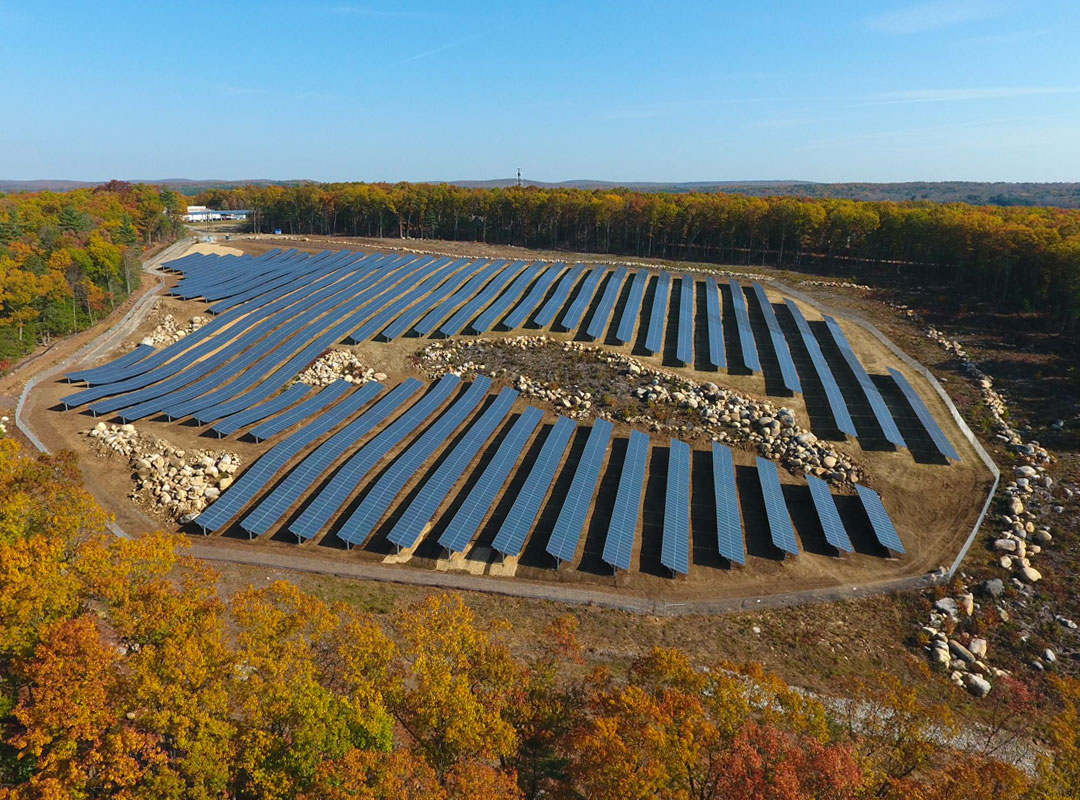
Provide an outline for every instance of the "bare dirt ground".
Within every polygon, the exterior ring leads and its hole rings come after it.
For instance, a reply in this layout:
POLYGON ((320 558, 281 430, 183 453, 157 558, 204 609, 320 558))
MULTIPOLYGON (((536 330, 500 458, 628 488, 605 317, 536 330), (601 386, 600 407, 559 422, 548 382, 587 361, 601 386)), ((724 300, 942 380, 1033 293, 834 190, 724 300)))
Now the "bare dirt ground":
MULTIPOLYGON (((795 523, 806 553, 786 562, 777 561, 765 545, 764 511, 745 520, 751 559, 745 569, 727 570, 717 561, 714 544, 695 534, 691 574, 674 582, 657 564, 663 481, 646 494, 644 521, 635 558, 638 570, 615 577, 597 564, 603 520, 598 518, 588 525, 579 567, 554 571, 541 555, 526 548, 513 580, 586 586, 592 589, 674 601, 740 597, 880 582, 924 573, 949 562, 970 530, 991 480, 964 439, 954 432, 953 439, 964 459, 960 465, 916 463, 908 453, 865 449, 857 442, 832 442, 866 468, 868 483, 880 491, 909 551, 901 560, 888 560, 866 545, 845 560, 829 556, 812 527, 808 492, 791 475, 784 478, 795 523)), ((78 388, 55 381, 38 387, 26 412, 31 423, 53 447, 68 446, 80 454, 88 487, 117 517, 119 525, 134 532, 152 527, 177 528, 170 520, 155 519, 126 499, 133 486, 127 466, 117 459, 108 464, 90 452, 84 432, 97 421, 85 413, 53 411, 60 398, 78 388)), ((326 535, 301 547, 280 527, 251 546, 282 554, 296 553, 325 560, 328 565, 362 560, 377 564, 385 558, 389 546, 378 535, 367 549, 342 550, 335 537, 326 535)), ((416 365, 415 353, 429 342, 425 339, 403 338, 391 343, 369 342, 350 348, 367 365, 388 375, 388 385, 408 377, 427 378, 416 365)), ((246 466, 290 432, 260 445, 233 437, 221 442, 201 429, 151 419, 137 426, 185 449, 223 446, 238 453, 246 466)), ((949 419, 939 398, 874 338, 851 322, 842 323, 863 363, 874 373, 889 365, 904 371, 941 421, 949 419)), ((233 240, 228 245, 200 244, 196 252, 260 252, 275 246, 314 250, 341 246, 342 240, 300 242, 277 237, 266 241, 233 240)), ((760 397, 766 397, 766 381, 759 375, 740 375, 664 366, 699 382, 708 380, 760 397)), ((433 542, 454 505, 437 514, 435 526, 411 559, 413 569, 446 570, 433 542)), ((514 248, 468 247, 459 243, 407 243, 444 252, 456 247, 462 253, 535 258, 546 256, 514 248)), ((206 310, 202 302, 164 298, 157 314, 171 313, 181 323, 206 310)), ((806 421, 806 404, 797 396, 769 400, 794 409, 800 420, 806 421)), ((199 542, 209 546, 236 547, 237 530, 199 542)), ((153 313, 128 339, 136 342, 157 324, 153 313)), ((532 399, 550 424, 561 409, 532 399)), ((474 568, 491 554, 479 547, 465 567, 474 568)), ((538 527, 550 526, 558 507, 548 504, 538 527)), ((747 468, 754 461, 750 451, 738 451, 738 464, 747 468)), ((802 307, 812 325, 821 317, 812 307, 802 307)), ((478 541, 490 541, 493 531, 490 519, 478 541)), ((712 512, 695 498, 698 519, 712 512)), ((381 243, 356 242, 362 249, 384 249, 381 243)), ((641 359, 661 367, 663 357, 641 359)), ((545 257, 569 260, 564 252, 545 257)), ((600 495, 612 487, 601 480, 600 495)), ((622 425, 616 435, 626 435, 629 429, 622 425)), ((770 290, 770 298, 778 302, 779 294, 770 290)), ((632 353, 631 346, 614 349, 632 353)))

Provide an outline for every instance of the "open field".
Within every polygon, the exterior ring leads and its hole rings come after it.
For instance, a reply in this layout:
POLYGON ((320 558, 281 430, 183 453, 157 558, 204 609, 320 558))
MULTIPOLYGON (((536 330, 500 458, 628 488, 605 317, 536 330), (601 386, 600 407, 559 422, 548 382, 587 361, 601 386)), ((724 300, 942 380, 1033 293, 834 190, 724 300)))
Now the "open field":
MULTIPOLYGON (((646 484, 643 514, 631 571, 612 576, 598 557, 606 520, 603 512, 592 514, 575 566, 553 570, 541 551, 527 545, 515 569, 508 570, 486 547, 506 506, 497 505, 467 558, 444 560, 433 540, 460 499, 444 504, 410 559, 413 568, 466 573, 515 574, 513 580, 582 587, 627 596, 689 602, 874 584, 922 574, 951 561, 977 517, 991 479, 963 437, 955 430, 950 437, 962 453, 960 464, 934 463, 922 453, 888 450, 870 436, 855 441, 833 438, 828 445, 860 467, 865 483, 880 492, 908 552, 898 560, 884 558, 872 541, 855 540, 855 554, 835 559, 822 539, 805 486, 798 477, 782 470, 785 498, 804 552, 781 562, 772 549, 760 497, 753 502, 753 448, 738 445, 734 447, 748 554, 747 567, 730 571, 716 553, 714 511, 707 501, 708 487, 697 478, 708 471, 707 436, 700 440, 688 429, 686 438, 695 444, 691 532, 691 569, 676 581, 656 561, 662 535, 664 454, 654 459, 646 484)), ((104 462, 89 451, 89 440, 80 434, 95 422, 85 414, 49 411, 75 387, 55 382, 38 388, 28 415, 32 425, 46 435, 51 446, 71 446, 81 453, 89 487, 116 513, 120 526, 137 531, 152 526, 176 526, 165 518, 148 519, 145 509, 121 499, 132 491, 131 475, 122 458, 104 462)), ((330 529, 302 546, 279 525, 250 546, 308 562, 318 559, 332 569, 334 563, 400 561, 382 537, 398 513, 392 510, 366 547, 345 551, 330 529)), ((638 342, 616 345, 608 341, 604 348, 639 360, 642 364, 697 383, 711 381, 760 400, 776 394, 776 378, 766 362, 764 374, 734 369, 728 372, 672 363, 668 346, 654 356, 642 352, 638 342)), ((411 378, 428 379, 418 355, 431 340, 425 337, 403 337, 388 342, 364 341, 348 347, 368 369, 385 374, 387 386, 411 378)), ((246 466, 289 435, 289 431, 259 445, 236 435, 222 441, 197 426, 164 422, 155 416, 138 422, 141 431, 163 437, 183 450, 220 447, 237 454, 246 466)), ((923 381, 860 326, 842 319, 843 330, 867 370, 880 375, 889 365, 904 373, 941 422, 949 420, 943 404, 923 381)), ((168 298, 128 339, 133 343, 150 333, 165 312, 182 321, 206 312, 205 302, 168 298)), ((506 363, 507 374, 496 378, 494 387, 515 385, 517 376, 527 369, 534 378, 553 363, 506 363)), ((786 394, 774 403, 788 407, 807 428, 819 430, 801 394, 786 394)), ((453 498, 469 486, 497 443, 497 438, 473 460, 448 496, 453 498)), ((609 507, 618 473, 611 464, 599 484, 596 508, 609 507)), ((199 545, 236 548, 236 537, 247 536, 234 525, 199 545)), ((526 399, 541 409, 547 426, 564 407, 541 398, 526 399)), ((256 253, 267 248, 263 242, 236 241, 227 248, 256 253)), ((541 514, 537 530, 549 529, 559 505, 548 502, 552 509, 541 514)), ((821 325, 819 311, 806 304, 799 306, 812 326, 821 325)), ((510 339, 523 331, 485 332, 484 340, 510 339)), ((837 486, 837 501, 853 502, 850 486, 837 486)), ((632 426, 615 421, 615 442, 628 435, 632 426)), ((573 340, 574 333, 544 332, 558 343, 573 340)), ((415 495, 420 482, 414 479, 405 484, 401 496, 415 495)), ((388 464, 407 446, 407 441, 388 452, 382 464, 388 464)), ((912 421, 897 417, 911 439, 912 421)), ((783 298, 773 289, 768 296, 775 307, 783 298)), ((433 464, 444 458, 448 449, 435 450, 433 464)), ((200 245, 203 252, 221 252, 218 245, 200 245)), ((514 402, 517 413, 527 404, 525 396, 514 402)), ((302 245, 310 251, 323 249, 313 241, 302 245)), ((283 518, 295 518, 304 500, 283 518)), ((653 440, 654 449, 665 445, 663 437, 653 440)), ((560 493, 559 478, 551 495, 560 493)))

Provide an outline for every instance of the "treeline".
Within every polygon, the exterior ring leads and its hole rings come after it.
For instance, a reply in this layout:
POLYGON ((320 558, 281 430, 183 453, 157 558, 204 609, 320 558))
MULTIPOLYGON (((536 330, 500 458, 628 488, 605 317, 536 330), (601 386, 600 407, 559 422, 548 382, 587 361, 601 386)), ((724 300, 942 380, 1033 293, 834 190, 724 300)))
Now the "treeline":
POLYGON ((1055 208, 1012 208, 919 202, 899 203, 695 193, 679 194, 535 187, 470 189, 445 184, 368 184, 349 183, 282 187, 251 187, 202 193, 198 201, 218 208, 251 208, 253 231, 265 233, 280 229, 285 233, 469 240, 532 247, 733 264, 762 265, 832 271, 870 281, 907 281, 951 287, 956 299, 988 301, 1003 309, 1038 312, 1060 327, 1072 326, 1080 315, 1080 211, 1055 208))
POLYGON ((142 252, 146 248, 175 236, 180 229, 181 197, 173 190, 114 181, 101 186, 62 193, 48 192, 0 195, 0 373, 9 367, 12 361, 48 338, 68 334, 93 324, 139 286, 142 252))
MULTIPOLYGON (((956 729, 944 707, 923 705, 913 688, 886 673, 845 689, 859 702, 833 710, 756 668, 723 663, 695 664, 676 649, 655 649, 616 669, 586 663, 574 616, 558 617, 522 658, 503 639, 511 623, 483 625, 458 596, 438 594, 382 619, 345 604, 328 604, 283 581, 222 596, 218 574, 178 552, 183 540, 158 534, 127 540, 105 535, 106 516, 80 484, 72 455, 21 457, 16 442, 0 438, 0 800, 55 798, 309 800, 573 800, 853 800, 865 797, 942 800, 1010 797, 1047 800, 1080 796, 1080 684, 1063 680, 1056 715, 1042 735, 1048 749, 1033 778, 975 751, 954 751, 940 739, 956 729)), ((984 710, 988 726, 1007 742, 1032 736, 1033 700, 1021 682, 1002 677, 984 710)))

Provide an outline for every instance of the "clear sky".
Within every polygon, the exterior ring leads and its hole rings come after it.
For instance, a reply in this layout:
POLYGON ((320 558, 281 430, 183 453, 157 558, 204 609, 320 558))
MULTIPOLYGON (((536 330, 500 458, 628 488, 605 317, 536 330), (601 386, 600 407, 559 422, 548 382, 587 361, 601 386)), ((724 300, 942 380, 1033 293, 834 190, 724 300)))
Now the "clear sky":
POLYGON ((61 2, 0 0, 0 177, 10 179, 307 178, 319 180, 443 180, 509 177, 518 166, 529 179, 690 180, 802 179, 825 181, 975 180, 1075 181, 1080 179, 1080 8, 1076 0, 1016 0, 669 2, 626 0, 523 2, 310 2, 61 2))

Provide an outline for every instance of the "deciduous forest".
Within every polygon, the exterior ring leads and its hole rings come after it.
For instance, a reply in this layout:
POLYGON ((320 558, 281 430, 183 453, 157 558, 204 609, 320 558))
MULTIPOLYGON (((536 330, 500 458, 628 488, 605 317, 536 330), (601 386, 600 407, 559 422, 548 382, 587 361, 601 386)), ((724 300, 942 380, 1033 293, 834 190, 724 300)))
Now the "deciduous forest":
POLYGON ((469 240, 542 248, 721 263, 805 268, 855 277, 874 284, 905 281, 949 287, 955 299, 988 302, 1003 310, 1040 313, 1055 328, 1074 326, 1080 311, 1080 211, 1060 208, 977 206, 920 201, 904 203, 700 193, 681 194, 526 187, 471 189, 444 184, 341 184, 251 187, 203 192, 197 200, 213 207, 252 209, 254 231, 314 234, 469 240))
MULTIPOLYGON (((827 705, 751 665, 696 664, 677 649, 654 649, 619 667, 587 661, 574 615, 559 617, 526 656, 515 652, 502 640, 511 623, 482 623, 459 596, 434 593, 400 613, 379 616, 305 594, 289 582, 274 582, 223 596, 214 570, 183 555, 183 539, 158 534, 127 540, 105 534, 106 515, 82 487, 71 454, 23 456, 13 439, 0 439, 0 799, 56 798, 247 798, 508 800, 512 798, 816 800, 875 797, 923 800, 1000 797, 1063 798, 1080 795, 1080 686, 1059 679, 1053 720, 1044 731, 1047 753, 1030 776, 974 750, 958 752, 940 740, 952 725, 946 708, 926 704, 896 677, 868 675, 864 685, 845 687, 858 701, 852 706, 827 705)), ((991 721, 1000 731, 1029 736, 1031 699, 1003 685, 991 721)))
POLYGON ((176 236, 182 197, 172 190, 114 181, 98 187, 63 193, 48 192, 0 195, 0 373, 42 341, 81 330, 99 320, 140 285, 141 255, 145 249, 176 236))

